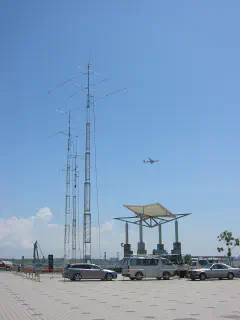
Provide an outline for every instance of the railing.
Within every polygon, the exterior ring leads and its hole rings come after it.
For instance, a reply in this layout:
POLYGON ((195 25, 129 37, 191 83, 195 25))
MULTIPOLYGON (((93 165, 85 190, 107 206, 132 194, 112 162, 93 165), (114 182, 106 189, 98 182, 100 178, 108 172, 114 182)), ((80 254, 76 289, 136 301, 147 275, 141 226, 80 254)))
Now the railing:
POLYGON ((33 269, 29 269, 22 267, 13 266, 11 269, 11 272, 16 275, 22 277, 35 281, 40 282, 40 276, 41 272, 42 271, 38 270, 33 271, 33 269))

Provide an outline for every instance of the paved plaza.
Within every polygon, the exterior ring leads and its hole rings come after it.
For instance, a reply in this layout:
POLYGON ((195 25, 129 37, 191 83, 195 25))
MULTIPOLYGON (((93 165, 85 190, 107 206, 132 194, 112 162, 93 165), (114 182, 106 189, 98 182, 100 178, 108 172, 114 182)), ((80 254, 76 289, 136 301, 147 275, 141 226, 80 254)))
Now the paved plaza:
POLYGON ((167 281, 161 280, 124 281, 120 278, 116 281, 107 282, 103 281, 85 280, 78 282, 64 281, 59 275, 55 275, 52 279, 50 275, 41 275, 40 283, 9 272, 0 272, 0 320, 27 320, 31 319, 38 320, 104 320, 167 319, 171 320, 226 319, 240 319, 240 279, 230 281, 226 280, 192 281, 178 278, 167 281))

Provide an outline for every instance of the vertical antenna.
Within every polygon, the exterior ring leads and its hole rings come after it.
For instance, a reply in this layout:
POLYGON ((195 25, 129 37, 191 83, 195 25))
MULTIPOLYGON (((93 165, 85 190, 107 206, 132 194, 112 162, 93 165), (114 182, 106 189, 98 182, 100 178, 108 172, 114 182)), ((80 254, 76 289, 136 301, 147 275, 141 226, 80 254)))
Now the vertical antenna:
POLYGON ((71 114, 69 109, 68 118, 68 138, 67 157, 67 161, 66 180, 66 188, 65 207, 65 220, 64 239, 64 265, 68 260, 69 262, 69 252, 70 232, 70 226, 69 222, 70 216, 70 159, 71 139, 71 114))
POLYGON ((74 158, 73 165, 74 169, 73 180, 73 202, 72 207, 73 205, 72 220, 72 259, 75 260, 76 260, 76 234, 77 232, 76 227, 77 209, 77 205, 76 207, 77 201, 76 203, 77 189, 77 153, 76 151, 74 158))
POLYGON ((90 190, 91 186, 90 179, 90 97, 91 99, 90 92, 90 62, 89 60, 88 67, 88 81, 87 94, 86 117, 86 138, 85 161, 85 172, 84 195, 84 214, 83 237, 83 256, 85 260, 86 261, 91 259, 91 222, 90 199, 90 190))

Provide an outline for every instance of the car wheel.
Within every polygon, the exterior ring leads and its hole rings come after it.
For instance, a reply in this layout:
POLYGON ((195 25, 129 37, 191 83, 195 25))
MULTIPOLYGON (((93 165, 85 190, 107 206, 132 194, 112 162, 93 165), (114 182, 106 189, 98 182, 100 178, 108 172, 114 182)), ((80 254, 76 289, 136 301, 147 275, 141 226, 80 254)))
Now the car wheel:
POLYGON ((82 278, 83 277, 79 274, 75 274, 73 278, 74 281, 80 281, 82 278))
POLYGON ((136 278, 136 280, 142 280, 143 276, 144 275, 140 272, 137 272, 135 276, 136 278))
POLYGON ((130 281, 131 279, 132 281, 136 279, 134 277, 130 277, 130 281))
POLYGON ((170 274, 168 272, 164 272, 163 275, 163 279, 165 280, 169 280, 170 278, 170 274))
POLYGON ((10 271, 10 267, 8 267, 10 266, 6 267, 6 271, 10 271))
POLYGON ((112 274, 106 274, 105 278, 107 281, 111 281, 113 277, 112 274))
POLYGON ((155 279, 160 280, 161 280, 161 277, 158 277, 155 279))
POLYGON ((202 282, 203 281, 206 279, 206 274, 205 273, 201 273, 199 276, 199 278, 202 282))
POLYGON ((232 280, 234 277, 233 273, 228 273, 227 278, 228 280, 232 280))

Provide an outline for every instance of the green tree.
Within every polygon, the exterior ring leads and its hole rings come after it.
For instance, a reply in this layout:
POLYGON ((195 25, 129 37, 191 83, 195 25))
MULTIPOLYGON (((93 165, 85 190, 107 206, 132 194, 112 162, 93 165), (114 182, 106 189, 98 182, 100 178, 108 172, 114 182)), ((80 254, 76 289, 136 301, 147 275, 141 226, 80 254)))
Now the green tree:
POLYGON ((190 254, 186 254, 185 256, 185 260, 184 263, 190 265, 191 265, 192 259, 191 255, 190 254))
MULTIPOLYGON (((237 238, 233 237, 232 232, 230 232, 226 230, 227 231, 222 232, 217 238, 219 242, 222 242, 225 246, 227 250, 227 256, 229 257, 229 261, 231 264, 232 250, 236 247, 240 247, 240 238, 237 238)), ((218 252, 222 252, 224 251, 224 247, 217 247, 218 252)))

